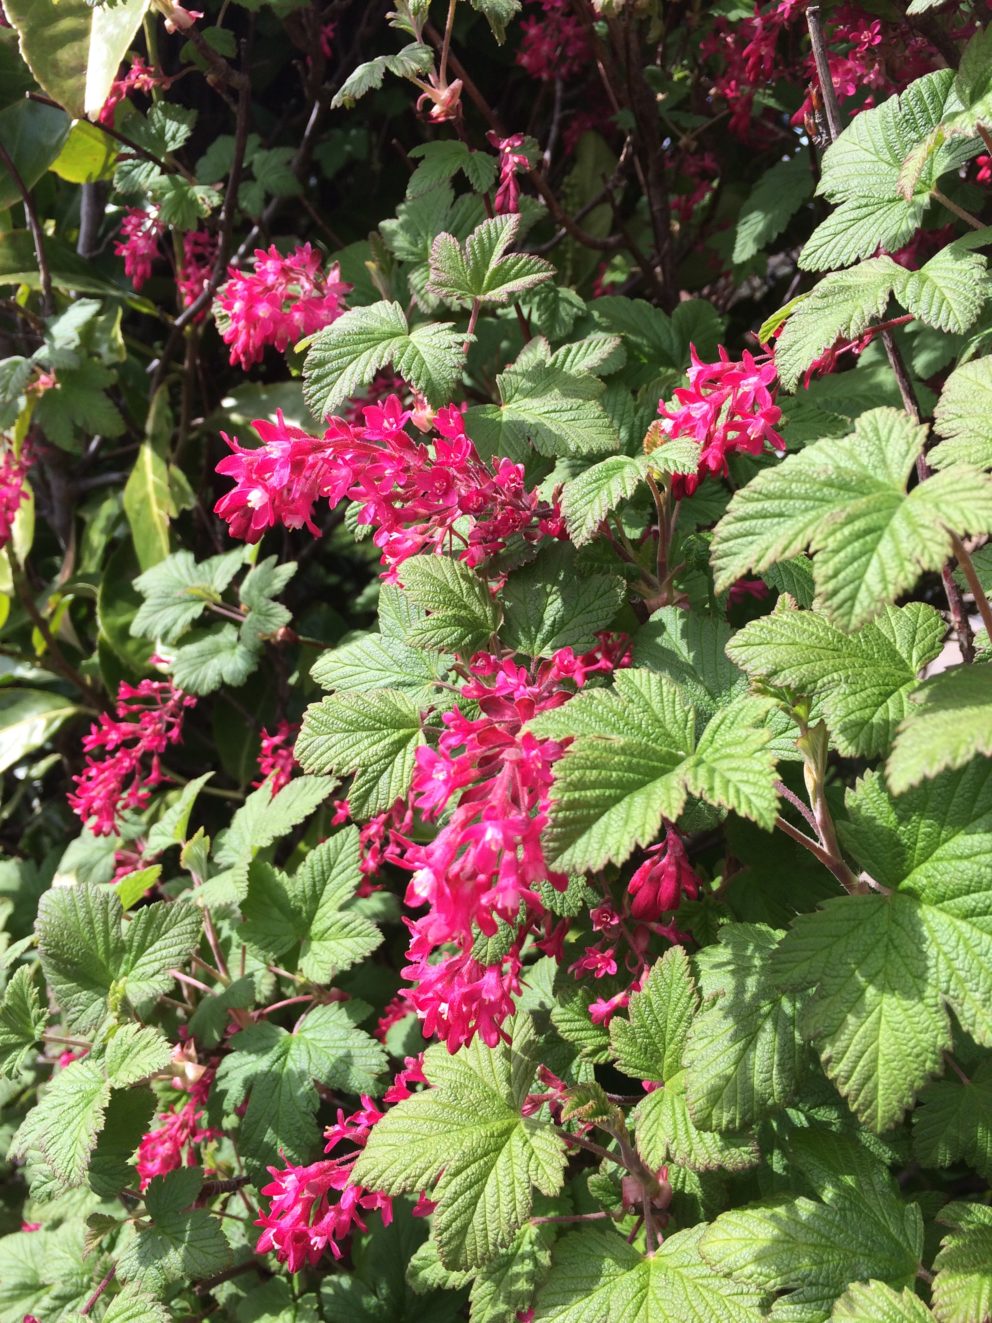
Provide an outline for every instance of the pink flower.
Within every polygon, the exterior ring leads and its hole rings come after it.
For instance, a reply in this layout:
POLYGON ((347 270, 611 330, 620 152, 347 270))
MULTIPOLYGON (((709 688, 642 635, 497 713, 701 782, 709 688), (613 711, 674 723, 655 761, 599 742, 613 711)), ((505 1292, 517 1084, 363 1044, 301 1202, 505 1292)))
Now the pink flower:
POLYGON ((701 449, 698 474, 673 479, 673 491, 676 496, 692 495, 702 476, 727 474, 727 454, 736 451, 759 455, 767 445, 776 450, 784 450, 784 441, 776 429, 782 411, 773 403, 777 374, 771 357, 757 359, 746 350, 739 362, 731 359, 721 345, 717 363, 706 363, 699 358, 694 346, 690 346, 691 365, 687 374, 689 386, 675 389, 673 403, 659 402, 658 411, 663 421, 657 426, 669 438, 687 437, 699 443, 701 449))
POLYGON ((271 792, 274 796, 291 779, 293 771, 298 765, 294 756, 293 745, 299 730, 299 724, 292 725, 285 720, 279 722, 274 733, 270 734, 264 728, 261 733, 260 750, 257 763, 262 779, 252 783, 257 787, 263 784, 266 779, 271 779, 271 792))
POLYGON ((215 314, 223 339, 230 347, 230 363, 239 363, 246 370, 262 359, 266 347, 271 345, 283 353, 290 345, 332 323, 345 310, 343 299, 352 287, 340 280, 340 267, 335 262, 322 274, 320 256, 308 242, 282 257, 274 245, 267 250, 255 249, 253 274, 229 266, 227 282, 217 291, 215 314))
POLYGON ((20 507, 29 494, 26 479, 34 460, 33 453, 28 442, 24 442, 18 454, 12 445, 3 445, 0 451, 0 550, 6 547, 12 535, 14 522, 20 507))
MULTIPOLYGON (((183 237, 183 256, 177 277, 177 285, 181 293, 183 307, 189 307, 203 292, 210 280, 217 254, 218 241, 215 236, 204 230, 186 232, 183 237)), ((197 314, 196 321, 202 321, 206 316, 206 306, 197 314)))
POLYGON ((524 134, 518 133, 502 139, 493 130, 487 134, 487 139, 499 154, 499 181, 493 204, 496 214, 519 213, 520 188, 517 176, 520 171, 530 170, 530 163, 526 154, 518 150, 524 143, 524 134))
POLYGON ((165 226, 154 212, 131 208, 127 211, 121 225, 120 232, 122 238, 115 243, 115 254, 124 258, 125 273, 131 280, 136 292, 151 277, 153 263, 160 255, 160 241, 165 231, 165 226))
POLYGON ((532 7, 539 7, 543 15, 524 18, 520 24, 522 38, 515 60, 529 75, 543 81, 572 80, 588 69, 592 53, 586 31, 581 21, 572 11, 568 0, 530 0, 532 7))
POLYGON ((103 712, 82 741, 87 758, 82 772, 73 778, 76 790, 68 796, 69 805, 96 836, 114 834, 120 815, 127 809, 144 809, 150 798, 152 788, 166 779, 161 767, 161 756, 170 745, 180 742, 185 711, 198 701, 169 682, 145 679, 136 686, 121 681, 118 691, 115 719, 103 712))
POLYGON ((643 922, 657 920, 662 913, 676 910, 684 896, 694 900, 698 897, 699 882, 689 862, 683 841, 676 830, 669 825, 664 840, 648 850, 645 862, 635 871, 628 884, 628 892, 633 898, 631 913, 634 918, 643 922))
POLYGON ((204 1113, 192 1096, 180 1108, 173 1105, 157 1117, 163 1124, 143 1136, 139 1144, 136 1165, 140 1180, 140 1188, 143 1192, 155 1177, 164 1175, 184 1165, 189 1166, 198 1164, 197 1146, 212 1138, 218 1137, 218 1133, 208 1128, 201 1128, 199 1123, 204 1113))
POLYGON ((117 106, 133 89, 146 93, 159 86, 167 87, 172 80, 157 72, 144 62, 141 55, 133 57, 129 70, 124 77, 113 82, 107 98, 99 113, 98 123, 113 127, 114 115, 117 106))
POLYGON ((382 1114, 369 1097, 362 1095, 362 1108, 348 1117, 339 1109, 337 1124, 328 1129, 325 1152, 330 1152, 344 1141, 356 1146, 344 1155, 305 1166, 286 1165, 285 1169, 269 1168, 274 1180, 260 1191, 271 1200, 269 1210, 257 1219, 256 1224, 264 1228, 255 1248, 257 1253, 273 1252, 294 1274, 306 1266, 315 1266, 328 1248, 337 1260, 343 1255, 340 1244, 354 1229, 368 1230, 361 1213, 378 1209, 386 1226, 392 1221, 392 1203, 389 1196, 367 1190, 351 1182, 351 1174, 359 1152, 382 1114))
POLYGON ((557 504, 550 505, 524 486, 524 467, 502 459, 485 466, 465 432, 461 411, 452 407, 438 410, 433 422, 438 434, 430 444, 411 438, 404 426, 412 417, 394 394, 381 405, 364 407, 364 427, 334 417, 320 439, 287 424, 280 413, 275 424, 256 420, 254 426, 264 444, 251 450, 224 436, 233 453, 218 465, 217 472, 234 477, 237 485, 217 502, 214 510, 229 522, 232 535, 253 542, 276 523, 318 531, 312 515, 317 500, 326 499, 332 506, 345 496, 361 505, 357 523, 375 527, 373 540, 388 571, 387 580, 397 579, 397 567, 413 555, 459 548, 459 557, 474 566, 504 548, 513 534, 532 542, 564 534, 557 504))

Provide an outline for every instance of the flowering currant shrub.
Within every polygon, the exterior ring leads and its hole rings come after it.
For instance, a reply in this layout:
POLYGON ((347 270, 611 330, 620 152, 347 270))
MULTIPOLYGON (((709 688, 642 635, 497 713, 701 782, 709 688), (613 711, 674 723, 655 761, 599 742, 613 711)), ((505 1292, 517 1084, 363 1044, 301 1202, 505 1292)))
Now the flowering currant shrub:
POLYGON ((0 1291, 0 1323, 455 1323, 988 1323, 992 1316, 992 641, 992 13, 979 1, 812 5, 792 0, 197 0, 3 0, 0 9, 0 1291))

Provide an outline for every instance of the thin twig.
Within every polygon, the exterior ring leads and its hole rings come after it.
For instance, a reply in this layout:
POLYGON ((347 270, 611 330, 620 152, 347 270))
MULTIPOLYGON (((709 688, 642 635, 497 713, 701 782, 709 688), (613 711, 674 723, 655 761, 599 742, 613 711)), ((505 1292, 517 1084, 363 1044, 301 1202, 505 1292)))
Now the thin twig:
POLYGON ((931 196, 942 205, 973 228, 977 230, 981 230, 986 228, 982 221, 948 197, 938 187, 932 187, 931 196))
POLYGON ((66 658, 47 621, 37 607, 26 579, 23 567, 14 554, 9 544, 8 551, 17 596, 45 644, 47 664, 76 688, 91 707, 98 710, 106 706, 98 692, 72 663, 66 658))
POLYGON ((851 894, 862 894, 864 889, 861 883, 855 878, 843 860, 834 857, 818 842, 807 836, 779 814, 775 822, 776 827, 806 849, 833 874, 840 884, 851 894))
POLYGON ((80 1311, 80 1314, 84 1316, 89 1314, 107 1288, 113 1280, 116 1274, 116 1265, 112 1264, 105 1276, 80 1311))
POLYGON ((831 142, 835 140, 843 131, 843 123, 840 106, 830 72, 828 56, 821 21, 821 13, 819 5, 809 6, 806 12, 807 24, 831 142))
MULTIPOLYGON (((211 302, 224 274, 231 249, 231 239, 237 207, 238 192, 243 171, 250 121, 251 91, 250 79, 244 76, 238 84, 239 91, 233 159, 220 216, 220 231, 216 258, 209 280, 201 292, 174 321, 169 337, 159 359, 153 364, 154 374, 151 389, 152 396, 160 386, 185 329, 211 302)), ((246 44, 242 43, 242 65, 247 66, 246 44)))
POLYGON ((784 798, 801 814, 812 829, 817 831, 817 823, 812 811, 806 803, 780 780, 775 782, 776 792, 784 798))
MULTIPOLYGON (((114 127, 97 121, 90 121, 90 125, 127 148, 136 155, 154 165, 164 173, 178 173, 190 183, 195 183, 195 176, 178 162, 170 163, 156 155, 114 127)), ((25 97, 33 101, 60 109, 62 108, 57 101, 40 93, 28 92, 25 97)))
POLYGON ((27 224, 32 238, 41 286, 43 309, 46 316, 53 312, 53 298, 51 274, 46 255, 42 231, 29 189, 1 139, 0 141, 0 159, 10 175, 23 203, 27 224))
POLYGON ((975 569, 972 559, 958 535, 951 533, 951 542, 954 554, 971 591, 986 630, 992 641, 992 608, 975 569))

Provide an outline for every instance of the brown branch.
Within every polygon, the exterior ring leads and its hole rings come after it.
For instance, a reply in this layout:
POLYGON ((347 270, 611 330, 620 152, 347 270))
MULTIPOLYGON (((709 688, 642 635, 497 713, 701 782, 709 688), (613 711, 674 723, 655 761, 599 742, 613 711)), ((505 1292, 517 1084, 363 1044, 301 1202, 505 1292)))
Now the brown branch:
POLYGON ((0 139, 0 159, 8 172, 21 198, 25 213, 27 224, 32 238, 41 286, 43 309, 46 316, 53 312, 53 296, 51 275, 47 260, 44 244, 43 234, 30 192, 14 161, 0 139))

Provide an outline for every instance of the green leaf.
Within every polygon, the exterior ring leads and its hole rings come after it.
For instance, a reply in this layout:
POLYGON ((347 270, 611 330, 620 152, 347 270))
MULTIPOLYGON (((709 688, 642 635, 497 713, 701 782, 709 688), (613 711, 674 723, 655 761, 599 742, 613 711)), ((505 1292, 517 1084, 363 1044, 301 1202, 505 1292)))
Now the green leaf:
POLYGON ((898 731, 886 768, 887 779, 892 790, 898 794, 945 769, 961 768, 976 756, 992 754, 992 667, 986 663, 951 668, 929 679, 914 692, 912 705, 898 731))
POLYGON ((150 1295, 128 1285, 110 1300, 101 1323, 169 1323, 170 1317, 168 1309, 150 1295))
MULTIPOLYGON (((70 246, 51 236, 46 236, 45 249, 54 288, 63 291, 101 296, 127 301, 146 310, 151 306, 134 294, 133 290, 117 284, 96 272, 91 263, 79 257, 70 246)), ((8 230, 0 235, 0 285, 25 285, 36 290, 40 288, 40 279, 31 234, 26 230, 8 230)))
POLYGON ((155 1177, 145 1193, 145 1205, 151 1223, 142 1225, 117 1255, 117 1275, 121 1280, 145 1286, 157 1293, 168 1283, 211 1276, 225 1268, 230 1260, 230 1246, 220 1221, 205 1209, 190 1207, 201 1187, 203 1174, 199 1167, 186 1167, 162 1177, 155 1177))
POLYGON ((588 373, 575 373, 553 364, 549 352, 533 341, 515 365, 497 376, 501 405, 478 405, 465 411, 466 430, 482 453, 488 456, 506 456, 523 462, 532 448, 547 456, 595 454, 619 449, 619 432, 597 396, 602 392, 602 385, 588 373))
POLYGON ((610 456, 594 464, 565 484, 562 492, 561 505, 572 542, 580 546, 592 540, 601 522, 616 508, 639 489, 650 472, 693 473, 698 469, 698 448, 694 443, 680 439, 660 447, 648 455, 634 457, 626 455, 610 456))
POLYGON ((353 1021, 369 1009, 357 1001, 316 1006, 290 1031, 265 1020, 237 1033, 230 1041, 231 1051, 218 1068, 216 1083, 230 1111, 248 1102, 239 1123, 240 1149, 257 1170, 278 1162, 281 1154, 291 1162, 311 1161, 320 1139, 315 1117, 319 1101, 314 1081, 353 1093, 376 1093, 379 1079, 387 1064, 384 1049, 353 1021))
POLYGON ((854 634, 845 633, 814 612, 793 610, 781 602, 774 612, 751 622, 728 643, 727 655, 752 678, 758 677, 776 686, 786 686, 818 702, 813 719, 820 710, 840 751, 849 756, 876 756, 887 751, 900 721, 912 710, 911 695, 917 685, 919 672, 940 653, 946 627, 937 610, 918 602, 899 609, 887 605, 877 617, 854 634))
MULTIPOLYGON (((70 130, 70 120, 62 110, 37 102, 24 100, 13 104, 0 111, 0 136, 24 187, 31 190, 59 154, 70 130)), ((9 208, 21 202, 21 193, 5 164, 0 163, 0 208, 9 208)))
POLYGON ((292 879, 265 864, 256 863, 250 871, 248 895, 241 908, 245 921, 241 930, 243 938, 274 960, 298 944, 300 948, 299 971, 304 977, 323 984, 373 952, 383 939, 373 923, 348 906, 360 883, 358 830, 352 827, 336 833, 310 852, 292 879))
POLYGON ((122 932, 123 910, 117 895, 92 885, 79 885, 50 890, 41 898, 36 928, 43 972, 54 997, 65 1015, 69 1027, 85 1031, 97 1028, 106 1015, 111 998, 125 997, 135 1010, 148 1009, 173 983, 168 970, 184 962, 199 938, 201 922, 198 910, 186 903, 157 902, 139 911, 122 932))
POLYGON ((516 242, 520 227, 520 215, 499 215, 483 221, 461 245, 454 235, 442 231, 435 239, 431 250, 429 288, 447 302, 456 306, 470 306, 474 304, 505 304, 516 295, 551 278, 555 268, 542 258, 520 253, 507 255, 507 249, 516 242))
POLYGON ((693 1021, 684 1056, 689 1113, 698 1125, 719 1130, 736 1130, 752 1124, 791 1101, 808 1068, 810 1053, 800 1038, 797 1025, 802 998, 780 992, 772 980, 769 959, 781 935, 763 925, 732 924, 720 929, 719 943, 704 948, 697 956, 704 1005, 693 1021))
MULTIPOLYGON (((545 1276, 550 1265, 555 1228, 551 1224, 531 1225, 521 1227, 509 1249, 491 1260, 472 1275, 469 1323, 516 1323, 517 1316, 531 1305, 538 1286, 545 1276)), ((549 1213, 560 1206, 547 1202, 549 1213)))
POLYGON ((885 255, 861 263, 849 271, 836 271, 822 279, 811 292, 792 301, 785 326, 776 344, 775 359, 781 385, 787 391, 793 391, 803 374, 821 354, 839 340, 853 340, 863 333, 871 322, 884 314, 894 287, 905 279, 905 270, 885 255))
POLYGON ((639 991, 631 997, 627 1017, 615 1016, 610 1025, 610 1041, 618 1069, 634 1079, 661 1082, 669 1080, 681 1071, 683 1054, 698 1001, 685 949, 677 946, 672 948, 652 968, 639 991))
POLYGON ((284 836, 310 816, 327 798, 338 783, 334 777, 307 776, 293 779, 274 794, 269 779, 252 792, 235 814, 216 851, 215 858, 220 865, 235 868, 240 885, 247 885, 248 865, 256 853, 284 836))
POLYGON ((968 1082, 952 1077, 929 1084, 921 1093, 919 1103, 913 1114, 913 1147, 917 1160, 925 1167, 942 1168, 965 1163, 986 1179, 992 1177, 992 1061, 984 1060, 972 1071, 968 1082))
POLYGON ((813 192, 813 178, 808 157, 802 152, 786 160, 778 162, 762 175, 752 189, 739 214, 732 257, 734 264, 747 263, 781 234, 797 211, 809 200, 813 192))
POLYGON ((377 372, 390 363, 396 373, 425 395, 431 405, 437 407, 450 401, 462 367, 463 334, 452 329, 451 323, 430 323, 411 328, 399 303, 381 302, 370 306, 351 309, 315 336, 307 353, 304 375, 304 389, 307 403, 316 418, 323 418, 333 413, 371 382, 377 372))
POLYGON ((202 637, 178 647, 173 655, 172 676, 177 686, 190 693, 203 696, 212 693, 225 684, 235 688, 241 686, 258 665, 258 646, 248 646, 240 639, 238 629, 233 624, 225 624, 202 637))
POLYGON ((929 452, 928 459, 933 467, 941 469, 960 462, 974 464, 982 468, 992 468, 992 433, 989 428, 989 419, 992 408, 992 357, 983 357, 961 364, 947 378, 934 413, 934 432, 943 439, 929 452))
POLYGON ((21 966, 12 975, 0 1001, 0 1075, 15 1078, 26 1064, 48 1021, 48 1010, 42 1006, 31 967, 21 966))
POLYGON ((741 1171, 757 1166, 760 1156, 757 1145, 752 1137, 718 1133, 698 1129, 687 1106, 685 1074, 678 1072, 662 1087, 651 1092, 634 1108, 633 1117, 638 1151, 651 1170, 656 1170, 668 1161, 695 1173, 718 1170, 741 1171))
POLYGON ((150 441, 144 441, 139 449, 135 464, 124 488, 123 499, 124 507, 130 526, 139 563, 145 572, 170 556, 169 523, 178 513, 173 499, 166 462, 157 452, 150 441))
POLYGON ((437 1202, 432 1231, 445 1267, 478 1268, 508 1246, 531 1212, 533 1187, 550 1196, 562 1187, 565 1162, 564 1144, 548 1121, 520 1113, 534 1077, 539 1051, 528 1020, 516 1020, 512 1044, 488 1048, 477 1039, 452 1057, 442 1045, 428 1048, 423 1069, 432 1087, 393 1106, 375 1127, 354 1169, 354 1179, 367 1187, 395 1194, 426 1189, 438 1181, 431 1197, 437 1202))
POLYGON ((906 486, 926 438, 926 427, 915 425, 899 410, 879 407, 857 418, 853 435, 842 440, 828 438, 763 471, 735 494, 713 537, 712 560, 718 592, 752 569, 759 571, 810 546, 813 551, 817 602, 831 621, 850 633, 914 585, 921 572, 940 569, 951 553, 950 532, 992 530, 992 482, 977 470, 961 465, 931 477, 907 494, 906 486))
POLYGON ((426 74, 433 66, 433 51, 424 43, 411 43, 394 55, 380 56, 358 66, 341 86, 331 102, 331 108, 352 107, 356 101, 371 91, 381 87, 386 71, 402 78, 426 74))
POLYGON ((847 816, 837 824, 842 844, 874 880, 889 888, 911 889, 915 894, 924 894, 929 887, 955 886, 980 892, 986 882, 989 863, 992 858, 992 767, 985 759, 973 761, 961 770, 943 773, 907 792, 892 795, 878 772, 867 772, 846 795, 847 816))
POLYGON ((668 677, 677 684, 698 710, 711 714, 745 685, 741 671, 728 658, 726 651, 731 631, 724 621, 676 607, 662 607, 652 615, 636 634, 634 648, 634 663, 668 677))
POLYGON ((131 626, 132 635, 143 636, 169 643, 175 642, 203 612, 209 604, 221 603, 223 593, 243 563, 243 555, 239 550, 221 554, 198 563, 189 551, 181 550, 167 557, 139 576, 134 584, 144 599, 131 626))
POLYGON ((486 18, 497 41, 501 43, 505 40, 506 26, 521 10, 521 0, 470 0, 473 9, 483 14, 486 18))
POLYGON ((431 613, 408 632, 407 640, 410 644, 433 651, 472 651, 487 644, 500 623, 499 607, 484 580, 463 562, 442 556, 422 555, 405 560, 401 568, 402 584, 415 606, 431 613))
POLYGON ((441 140, 418 144, 409 150, 408 156, 420 162, 407 184, 407 198, 413 198, 433 188, 439 183, 447 182, 461 169, 474 191, 481 193, 490 189, 495 182, 498 165, 496 157, 489 153, 474 151, 459 140, 441 140))
POLYGON ((98 434, 113 438, 126 431, 124 420, 118 408, 104 391, 116 381, 116 373, 95 359, 86 359, 74 367, 59 369, 56 384, 42 395, 35 406, 34 420, 52 442, 65 449, 73 449, 79 433, 98 434))
POLYGON ((505 618, 500 638, 511 648, 534 657, 551 656, 561 648, 570 647, 578 654, 592 647, 597 633, 608 628, 626 598, 625 583, 618 575, 588 574, 581 569, 571 548, 558 544, 546 548, 533 563, 511 575, 503 590, 501 600, 505 618))
POLYGON ((158 1100, 149 1087, 132 1087, 112 1093, 106 1112, 104 1125, 89 1161, 88 1183, 91 1190, 103 1199, 113 1199, 125 1188, 133 1188, 137 1178, 133 1160, 141 1139, 150 1129, 158 1100))
POLYGON ((47 690, 9 687, 0 692, 0 772, 5 772, 37 749, 41 748, 66 720, 81 710, 78 705, 61 695, 47 690))
POLYGON ((916 271, 911 271, 896 290, 897 296, 909 312, 929 325, 945 332, 962 333, 968 330, 976 320, 989 297, 989 283, 986 275, 987 261, 983 255, 952 244, 939 252, 916 271))
POLYGON ((164 1069, 171 1059, 172 1046, 159 1029, 129 1023, 121 1026, 108 1042, 103 1064, 110 1082, 116 1088, 124 1088, 138 1083, 164 1069))
MULTIPOLYGON (((716 713, 696 744, 694 713, 670 679, 641 670, 618 671, 613 689, 581 694, 569 704, 569 733, 576 737, 556 767, 545 843, 549 861, 561 871, 599 869, 608 861, 622 863, 636 846, 648 846, 658 835, 664 818, 675 820, 683 809, 687 791, 771 827, 777 804, 774 763, 766 748, 771 733, 760 725, 765 707, 745 698, 716 713)), ((540 733, 551 733, 540 721, 532 727, 540 733)))
POLYGON ((992 1314, 992 1272, 988 1269, 992 1259, 992 1210, 984 1205, 954 1202, 941 1209, 939 1220, 954 1230, 944 1238, 934 1264, 933 1300, 934 1314, 940 1323, 982 1323, 992 1314))
POLYGON ((830 1317, 831 1323, 926 1323, 934 1317, 922 1301, 908 1287, 897 1292, 883 1282, 875 1281, 853 1284, 836 1302, 830 1317))
POLYGON ((341 774, 355 773, 347 796, 353 813, 361 817, 384 811, 409 790, 416 749, 424 742, 418 710, 403 691, 386 689, 367 694, 346 692, 329 696, 307 708, 294 753, 305 771, 335 771, 341 774))
POLYGON ((773 956, 774 975, 782 988, 816 988, 800 1016, 803 1033, 818 1044, 824 1067, 859 1118, 880 1133, 898 1121, 927 1080, 941 1069, 943 1052, 951 1048, 950 1007, 964 1028, 982 1043, 992 1042, 991 979, 992 936, 986 892, 968 894, 953 882, 928 881, 889 895, 861 895, 830 900, 817 912, 800 916, 773 956))
POLYGON ((323 688, 340 692, 360 692, 388 688, 407 691, 415 705, 428 706, 436 694, 435 683, 445 679, 449 671, 451 659, 439 653, 432 653, 407 646, 401 639, 381 634, 365 634, 322 654, 312 669, 311 676, 323 688))
POLYGON ((717 1323, 758 1323, 763 1317, 764 1292, 729 1280, 711 1268, 700 1256, 699 1245, 706 1228, 703 1224, 667 1235, 659 1249, 651 1257, 644 1257, 615 1230, 588 1229, 566 1235, 554 1248, 551 1272, 537 1296, 534 1323, 717 1323))
POLYGON ((83 0, 14 0, 4 8, 9 21, 18 32, 22 56, 43 89, 74 118, 96 114, 103 106, 120 65, 140 25, 149 0, 125 0, 113 7, 94 7, 83 0))
POLYGON ((112 1087, 100 1065, 89 1059, 74 1061, 56 1073, 42 1091, 36 1106, 32 1109, 15 1137, 14 1151, 23 1155, 29 1148, 40 1149, 58 1180, 68 1186, 81 1184, 85 1177, 89 1160, 103 1122, 112 1087))
POLYGON ((814 271, 847 265, 876 251, 879 246, 891 251, 902 247, 916 232, 929 201, 931 190, 942 173, 966 160, 969 154, 961 145, 945 147, 930 157, 908 190, 902 177, 905 161, 941 121, 953 97, 954 72, 944 68, 914 81, 900 94, 858 115, 823 155, 818 193, 841 205, 817 228, 800 254, 800 266, 814 271))
POLYGON ((919 1207, 902 1203, 891 1188, 860 1191, 856 1186, 836 1184, 824 1188, 821 1202, 802 1196, 769 1208, 743 1208, 724 1213, 704 1232, 700 1247, 704 1260, 736 1281, 776 1294, 776 1316, 810 1323, 821 1323, 851 1282, 877 1279, 898 1290, 914 1283, 922 1247, 923 1229, 919 1207))
POLYGON ((0 1323, 21 1323, 26 1314, 37 1310, 36 1317, 52 1320, 76 1317, 95 1288, 92 1266, 84 1257, 82 1222, 74 1219, 53 1230, 45 1227, 33 1232, 20 1232, 0 1238, 0 1323))

